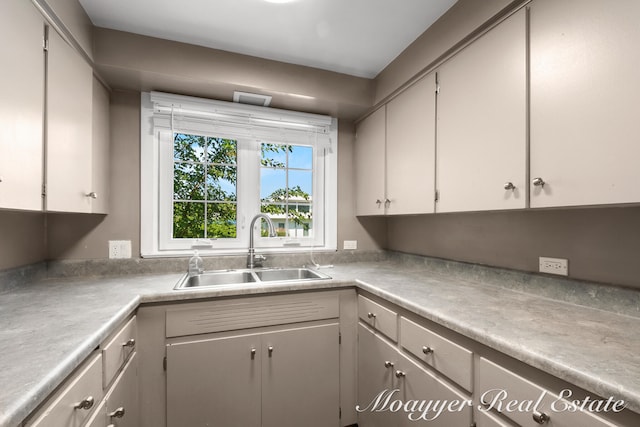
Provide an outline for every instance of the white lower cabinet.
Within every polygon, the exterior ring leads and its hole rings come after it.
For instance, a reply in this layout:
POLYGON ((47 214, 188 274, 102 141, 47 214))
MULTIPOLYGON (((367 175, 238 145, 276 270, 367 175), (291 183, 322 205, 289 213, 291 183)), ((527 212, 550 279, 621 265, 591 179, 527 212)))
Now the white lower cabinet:
POLYGON ((403 354, 373 330, 361 324, 358 328, 358 423, 359 427, 425 426, 445 427, 454 426, 470 426, 472 422, 472 407, 469 403, 470 397, 457 391, 436 375, 426 370, 403 354))
POLYGON ((167 427, 196 426, 291 427, 304 425, 322 427, 339 425, 339 326, 337 322, 319 325, 299 325, 280 330, 260 333, 245 333, 217 338, 189 340, 167 345, 167 427))
POLYGON ((137 369, 138 363, 136 353, 133 353, 129 360, 120 374, 116 379, 112 386, 92 417, 85 426, 88 427, 139 427, 139 412, 138 393, 139 385, 137 369))

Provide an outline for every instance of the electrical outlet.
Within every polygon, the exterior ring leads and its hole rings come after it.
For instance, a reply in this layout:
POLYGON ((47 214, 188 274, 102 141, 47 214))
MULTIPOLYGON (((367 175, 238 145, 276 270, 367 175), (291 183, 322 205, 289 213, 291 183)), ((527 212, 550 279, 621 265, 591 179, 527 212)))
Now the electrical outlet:
POLYGON ((566 259, 543 257, 539 257, 539 272, 559 275, 568 276, 568 260, 566 259))
POLYGON ((118 259, 131 258, 131 240, 109 240, 109 259, 118 259))
POLYGON ((343 242, 343 249, 346 250, 356 250, 357 248, 357 240, 346 240, 344 241, 343 242))

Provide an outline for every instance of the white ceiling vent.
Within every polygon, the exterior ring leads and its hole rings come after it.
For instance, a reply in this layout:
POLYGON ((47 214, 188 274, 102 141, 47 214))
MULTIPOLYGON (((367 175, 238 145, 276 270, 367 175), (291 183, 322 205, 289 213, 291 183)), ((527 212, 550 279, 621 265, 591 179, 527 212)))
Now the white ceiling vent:
POLYGON ((233 101, 239 103, 252 105, 268 107, 270 105, 272 98, 271 96, 244 92, 234 91, 233 101))

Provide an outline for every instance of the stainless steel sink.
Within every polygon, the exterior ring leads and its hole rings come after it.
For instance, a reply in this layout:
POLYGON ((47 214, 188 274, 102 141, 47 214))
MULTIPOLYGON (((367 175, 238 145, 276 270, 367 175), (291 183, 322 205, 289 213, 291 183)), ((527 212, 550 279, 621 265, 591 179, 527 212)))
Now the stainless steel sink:
POLYGON ((267 282, 271 283, 276 282, 303 281, 327 279, 332 279, 328 275, 306 268, 263 268, 259 269, 220 270, 212 271, 206 271, 199 275, 190 277, 186 274, 173 289, 189 289, 254 283, 267 282))

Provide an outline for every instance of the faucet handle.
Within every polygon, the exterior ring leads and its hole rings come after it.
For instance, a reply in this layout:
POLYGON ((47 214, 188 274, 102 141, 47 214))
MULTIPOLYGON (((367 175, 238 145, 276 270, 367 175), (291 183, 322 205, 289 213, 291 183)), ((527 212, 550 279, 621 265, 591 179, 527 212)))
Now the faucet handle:
POLYGON ((255 254, 254 257, 254 267, 262 267, 262 263, 267 259, 266 256, 265 256, 261 254, 255 254))

